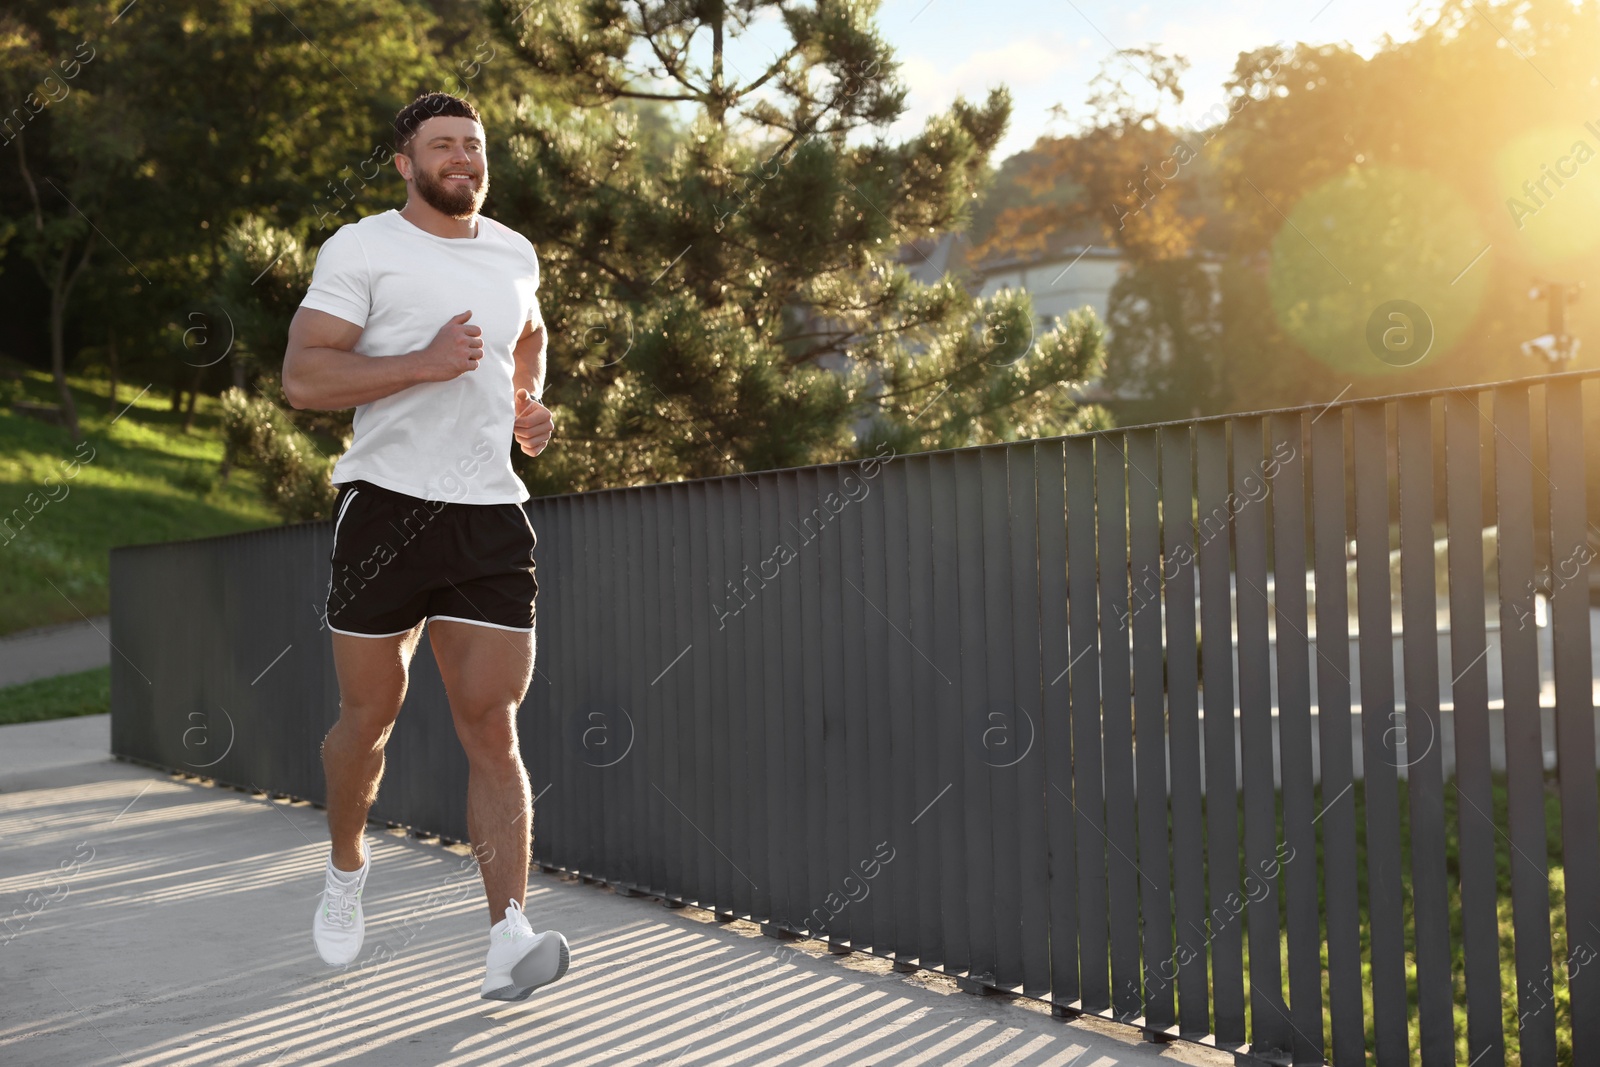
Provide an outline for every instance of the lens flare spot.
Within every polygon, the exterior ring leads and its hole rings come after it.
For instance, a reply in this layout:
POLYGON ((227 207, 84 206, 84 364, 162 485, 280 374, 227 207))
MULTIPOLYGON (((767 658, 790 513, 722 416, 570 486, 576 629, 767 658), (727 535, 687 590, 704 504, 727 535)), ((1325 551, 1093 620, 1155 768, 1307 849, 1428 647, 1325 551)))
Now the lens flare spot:
POLYGON ((1288 213, 1273 242, 1268 282, 1277 323, 1305 350, 1340 373, 1352 376, 1376 376, 1438 362, 1464 337, 1480 306, 1494 255, 1472 208, 1458 192, 1434 175, 1400 166, 1353 167, 1313 188, 1288 213), (1370 327, 1381 308, 1382 327, 1374 333, 1370 327))
POLYGON ((1564 126, 1543 126, 1528 132, 1508 143, 1495 158, 1495 177, 1504 211, 1531 261, 1543 265, 1553 265, 1593 249, 1600 240, 1600 132, 1576 123, 1564 126))

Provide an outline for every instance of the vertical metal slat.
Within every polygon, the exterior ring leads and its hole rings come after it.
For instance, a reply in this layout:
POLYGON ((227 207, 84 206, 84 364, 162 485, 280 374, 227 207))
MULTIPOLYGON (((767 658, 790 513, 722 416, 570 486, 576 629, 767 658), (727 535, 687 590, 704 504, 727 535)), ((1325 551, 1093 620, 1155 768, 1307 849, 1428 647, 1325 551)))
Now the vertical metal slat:
POLYGON ((1041 694, 1040 570, 1037 505, 1038 445, 1017 445, 1006 450, 1010 505, 1012 614, 1014 697, 1022 718, 1013 725, 1019 731, 1012 786, 1017 807, 1017 836, 1021 911, 1016 935, 1020 941, 1023 991, 1029 996, 1047 997, 1050 990, 1049 938, 1036 936, 1039 931, 1049 931, 1049 838, 1045 821, 1045 762, 1041 694))
POLYGON ((1271 420, 1269 450, 1262 467, 1271 484, 1278 717, 1284 840, 1264 878, 1281 872, 1287 901, 1288 974, 1293 1040, 1292 1061, 1298 1065, 1323 1062, 1323 1006, 1321 986, 1321 957, 1311 716, 1307 587, 1304 425, 1302 415, 1282 415, 1271 420))
POLYGON ((1069 631, 1075 664, 1069 677, 1073 748, 1072 777, 1070 783, 1052 782, 1052 788, 1071 803, 1076 815, 1080 999, 1083 1011, 1100 1012, 1111 1007, 1107 872, 1107 846, 1101 737, 1100 704, 1094 442, 1091 438, 1067 439, 1064 447, 1069 599, 1069 631))
POLYGON ((1252 1051, 1281 1053, 1293 1051, 1292 1027, 1284 999, 1279 934, 1279 895, 1275 868, 1277 849, 1271 692, 1271 650, 1268 631, 1267 548, 1268 483, 1264 475, 1262 419, 1246 418, 1233 421, 1233 483, 1240 740, 1245 816, 1244 838, 1246 922, 1250 948, 1249 974, 1252 1015, 1252 1051))
POLYGON ((1353 411, 1353 461, 1356 491, 1357 582, 1364 780, 1366 809, 1366 866, 1371 936, 1371 984, 1374 1006, 1375 1050, 1380 1067, 1408 1062, 1407 1003, 1399 814, 1397 792, 1399 753, 1396 726, 1391 613, 1389 460, 1386 406, 1376 403, 1356 406, 1353 411))
POLYGON ((1242 930, 1236 916, 1239 897, 1239 843, 1233 687, 1233 625, 1231 605, 1231 497, 1229 486, 1226 423, 1203 423, 1195 431, 1201 633, 1208 877, 1215 1037, 1219 1047, 1236 1048, 1246 1042, 1242 930))
POLYGON ((1467 1014, 1468 1061, 1488 1067, 1505 1067, 1505 1048, 1502 1019, 1497 907, 1496 836, 1491 760, 1492 743, 1488 703, 1488 653, 1485 609, 1480 412, 1470 393, 1447 396, 1445 406, 1448 548, 1453 713, 1463 959, 1467 1014))
POLYGON ((1133 643, 1133 655, 1139 887, 1144 939, 1144 1025, 1163 1031, 1175 1025, 1172 916, 1168 833, 1166 720, 1161 605, 1160 453, 1156 431, 1131 431, 1126 437, 1129 500, 1130 598, 1127 617, 1133 643))
POLYGON ((1204 868, 1204 837, 1196 601, 1193 444, 1189 428, 1168 428, 1160 431, 1163 557, 1162 571, 1165 620, 1168 734, 1176 947, 1161 976, 1177 981, 1179 1033, 1198 1039, 1211 1031, 1204 868))
MULTIPOLYGON (((975 710, 979 716, 979 748, 989 786, 992 863, 991 893, 995 943, 995 982, 1000 989, 1021 987, 1023 946, 1020 823, 1021 815, 1018 792, 1018 767, 1026 741, 1029 711, 1018 700, 1014 659, 1019 638, 1014 629, 1014 606, 1023 607, 1037 582, 1013 589, 1015 568, 1033 561, 1013 559, 1008 448, 990 447, 979 452, 982 493, 984 604, 984 656, 987 680, 983 703, 975 710)), ((1017 488, 1018 496, 1032 491, 1031 482, 1017 488)))
POLYGON ((986 640, 989 621, 986 599, 985 501, 983 456, 994 449, 958 451, 953 458, 959 561, 957 575, 960 609, 958 615, 962 669, 959 681, 961 732, 959 741, 965 788, 961 808, 965 826, 967 927, 971 956, 966 977, 975 982, 994 986, 998 981, 993 848, 995 823, 992 798, 993 769, 984 761, 980 738, 992 680, 986 640))
POLYGON ((1038 447, 1038 485, 1037 496, 1042 698, 1040 708, 1049 876, 1048 922, 1051 1000, 1060 1012, 1079 999, 1077 880, 1075 827, 1077 819, 1069 794, 1051 785, 1060 782, 1071 788, 1072 746, 1068 675, 1075 665, 1068 624, 1066 520, 1064 451, 1060 442, 1042 442, 1038 447))
POLYGON ((1434 504, 1432 418, 1431 401, 1415 397, 1398 403, 1399 481, 1405 706, 1406 767, 1408 772, 1413 911, 1419 1014, 1419 1042, 1423 1067, 1443 1067, 1454 1062, 1453 1007, 1443 789, 1443 741, 1438 702, 1439 686, 1433 522, 1434 504))
POLYGON ((1504 724, 1507 771, 1510 859, 1519 1027, 1522 1063, 1556 1062, 1556 1019, 1547 984, 1551 979, 1551 932, 1544 802, 1544 779, 1534 576, 1533 483, 1537 474, 1532 460, 1527 387, 1511 386, 1494 391, 1496 490, 1504 724))
POLYGON ((1585 487, 1584 420, 1580 382, 1570 380, 1552 383, 1546 388, 1547 450, 1550 482, 1551 616, 1556 709, 1555 720, 1561 813, 1568 959, 1563 961, 1569 984, 1573 1063, 1584 1063, 1600 1058, 1600 939, 1600 829, 1597 825, 1595 739, 1591 648, 1589 564, 1594 554, 1589 542, 1585 487))
POLYGON ((1311 420, 1312 514, 1315 559, 1316 667, 1320 793, 1317 818, 1322 836, 1332 1062, 1338 1067, 1363 1067, 1367 1063, 1361 961, 1357 837, 1354 796, 1354 744, 1352 731, 1347 558, 1348 532, 1344 410, 1325 411, 1311 420))

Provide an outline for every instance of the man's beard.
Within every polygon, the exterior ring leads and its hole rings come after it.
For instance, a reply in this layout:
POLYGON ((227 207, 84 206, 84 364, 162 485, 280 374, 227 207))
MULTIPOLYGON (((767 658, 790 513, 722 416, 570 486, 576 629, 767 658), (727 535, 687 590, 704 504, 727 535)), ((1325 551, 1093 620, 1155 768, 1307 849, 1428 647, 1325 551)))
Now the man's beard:
POLYGON ((419 168, 413 172, 417 190, 425 202, 438 211, 450 217, 463 220, 470 218, 478 212, 485 200, 489 186, 489 179, 486 172, 480 176, 476 185, 463 185, 452 180, 434 176, 419 168))

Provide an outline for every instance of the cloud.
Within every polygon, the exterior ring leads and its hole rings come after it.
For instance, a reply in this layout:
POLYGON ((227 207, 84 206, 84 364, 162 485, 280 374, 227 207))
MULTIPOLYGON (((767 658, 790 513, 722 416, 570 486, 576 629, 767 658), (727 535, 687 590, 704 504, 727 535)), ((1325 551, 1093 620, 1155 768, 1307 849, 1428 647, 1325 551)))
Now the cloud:
POLYGON ((1012 41, 998 48, 977 52, 953 67, 943 67, 921 56, 909 56, 904 61, 901 74, 913 96, 939 98, 947 102, 962 93, 971 96, 999 83, 1022 87, 1046 83, 1066 70, 1082 48, 1081 44, 1066 41, 1061 35, 1053 35, 1049 40, 1034 36, 1012 41))
POLYGON ((975 52, 955 65, 941 64, 921 53, 901 55, 899 77, 908 89, 907 111, 891 130, 891 136, 908 137, 918 133, 929 116, 947 109, 958 95, 978 103, 991 88, 1003 84, 1012 90, 1015 97, 1029 97, 1041 92, 1051 96, 1051 85, 1060 87, 1053 95, 1065 97, 1073 93, 1074 73, 1081 74, 1084 62, 1095 62, 1096 44, 1085 38, 1072 38, 1060 33, 1031 34, 998 47, 975 52))

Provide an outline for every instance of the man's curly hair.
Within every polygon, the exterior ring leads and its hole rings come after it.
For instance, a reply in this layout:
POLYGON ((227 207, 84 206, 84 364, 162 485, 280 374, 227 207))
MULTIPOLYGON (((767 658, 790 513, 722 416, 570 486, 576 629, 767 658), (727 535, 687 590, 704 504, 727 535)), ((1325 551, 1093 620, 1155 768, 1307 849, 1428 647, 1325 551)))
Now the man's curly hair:
POLYGON ((416 99, 398 112, 393 122, 396 153, 406 153, 420 126, 426 119, 443 116, 465 117, 481 122, 481 118, 477 110, 469 101, 444 92, 430 91, 420 93, 416 99))

